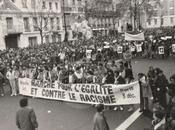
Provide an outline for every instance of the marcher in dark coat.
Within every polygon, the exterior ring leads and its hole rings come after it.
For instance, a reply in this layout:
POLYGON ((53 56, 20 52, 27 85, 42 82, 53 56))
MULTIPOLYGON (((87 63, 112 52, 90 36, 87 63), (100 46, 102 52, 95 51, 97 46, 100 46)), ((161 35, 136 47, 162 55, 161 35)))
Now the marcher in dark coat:
POLYGON ((118 71, 115 71, 115 84, 125 84, 125 79, 120 75, 118 71))
POLYGON ((142 112, 143 111, 147 111, 149 109, 148 106, 148 98, 151 97, 151 90, 148 85, 147 80, 147 78, 145 74, 141 73, 138 74, 138 79, 140 86, 140 102, 141 100, 140 107, 140 111, 142 112))
POLYGON ((156 98, 162 107, 163 106, 165 109, 167 105, 166 97, 166 94, 168 85, 168 81, 163 73, 163 71, 158 68, 156 70, 157 77, 155 81, 156 91, 156 98))
POLYGON ((28 99, 26 98, 24 98, 20 100, 20 106, 21 108, 17 111, 16 116, 16 123, 17 127, 21 130, 36 130, 37 127, 38 129, 38 124, 34 110, 30 107, 28 107, 28 99))
POLYGON ((128 67, 128 64, 126 63, 124 64, 125 70, 125 77, 126 83, 129 83, 134 79, 132 69, 128 67))
POLYGON ((112 70, 108 70, 107 72, 107 76, 105 82, 107 84, 114 84, 115 80, 113 71, 112 70))

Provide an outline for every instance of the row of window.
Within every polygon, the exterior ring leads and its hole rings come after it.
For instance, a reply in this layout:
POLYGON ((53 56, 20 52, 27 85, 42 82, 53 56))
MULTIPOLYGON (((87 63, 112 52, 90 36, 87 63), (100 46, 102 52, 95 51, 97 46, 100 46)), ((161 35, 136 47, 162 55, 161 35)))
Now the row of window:
POLYGON ((95 28, 98 27, 104 28, 105 27, 106 28, 111 26, 113 24, 96 24, 98 25, 95 24, 90 25, 95 28))
MULTIPOLYGON (((58 10, 58 2, 48 2, 48 6, 50 10, 52 10, 55 3, 55 9, 58 10)), ((29 0, 23 0, 21 1, 22 3, 22 7, 24 8, 28 8, 28 2, 29 0)), ((31 7, 34 8, 36 8, 36 4, 37 2, 36 1, 38 0, 30 0, 31 1, 30 4, 31 2, 31 7)), ((46 3, 47 5, 46 1, 42 0, 44 1, 38 1, 43 3, 39 3, 37 4, 42 4, 42 8, 45 9, 46 9, 46 3)), ((15 3, 15 0, 11 0, 11 1, 15 3)))
MULTIPOLYGON (((77 0, 79 6, 80 4, 81 6, 82 2, 81 0, 77 0)), ((72 5, 76 5, 76 4, 75 0, 72 0, 72 5)))
MULTIPOLYGON (((52 36, 51 34, 51 38, 50 40, 49 35, 47 35, 44 37, 45 41, 45 43, 51 43, 49 42, 55 43, 61 41, 61 35, 59 35, 53 34, 52 36)), ((34 36, 36 37, 30 37, 28 38, 29 44, 30 47, 34 47, 34 46, 38 45, 38 37, 34 36)))
MULTIPOLYGON (((57 29, 55 30, 60 30, 60 19, 59 17, 55 18, 42 18, 40 19, 36 17, 34 17, 32 18, 33 24, 33 31, 38 31, 40 29, 44 30, 42 31, 47 31, 49 30, 48 27, 50 23, 50 30, 57 29)), ((24 17, 23 19, 24 25, 24 31, 26 32, 30 32, 31 30, 29 19, 28 17, 24 17)), ((12 17, 8 17, 6 18, 7 28, 8 30, 13 29, 13 19, 12 17)))
MULTIPOLYGON (((170 24, 174 24, 174 17, 170 17, 169 20, 170 20, 170 24)), ((158 23, 158 21, 155 17, 154 21, 154 25, 157 25, 158 23)), ((161 18, 161 25, 165 24, 164 23, 164 18, 161 18)), ((151 19, 148 20, 148 25, 151 25, 151 19)))
MULTIPOLYGON (((53 2, 49 2, 49 10, 52 10, 53 8, 54 3, 53 2)), ((47 8, 46 3, 44 0, 42 3, 42 8, 45 9, 47 8)), ((58 10, 58 4, 59 3, 55 2, 55 9, 58 10)))

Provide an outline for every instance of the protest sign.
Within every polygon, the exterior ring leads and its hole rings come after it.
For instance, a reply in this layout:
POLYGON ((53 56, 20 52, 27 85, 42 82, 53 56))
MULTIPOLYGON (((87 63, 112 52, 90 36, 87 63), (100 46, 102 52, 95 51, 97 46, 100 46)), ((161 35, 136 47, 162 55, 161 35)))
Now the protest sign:
POLYGON ((86 57, 87 59, 91 59, 91 54, 92 50, 86 50, 86 57))
POLYGON ((123 53, 123 47, 122 46, 118 46, 117 49, 117 51, 119 54, 123 53))
POLYGON ((158 52, 160 55, 164 54, 164 46, 159 46, 158 48, 158 52))
POLYGON ((133 34, 125 33, 125 40, 128 41, 141 41, 145 40, 144 33, 143 32, 138 34, 133 34))
POLYGON ((131 52, 134 52, 136 50, 135 46, 131 46, 130 48, 131 52))
POLYGON ((102 86, 98 84, 61 84, 57 82, 52 83, 50 82, 43 81, 25 78, 20 78, 19 81, 19 93, 22 95, 36 97, 45 99, 58 100, 80 103, 91 104, 97 104, 101 103, 107 105, 121 105, 136 104, 140 103, 140 89, 139 84, 138 82, 134 82, 130 84, 120 85, 109 84, 103 85, 102 86))
POLYGON ((172 44, 172 52, 175 52, 175 44, 172 44))
POLYGON ((142 52, 142 44, 136 44, 135 43, 137 52, 142 52))

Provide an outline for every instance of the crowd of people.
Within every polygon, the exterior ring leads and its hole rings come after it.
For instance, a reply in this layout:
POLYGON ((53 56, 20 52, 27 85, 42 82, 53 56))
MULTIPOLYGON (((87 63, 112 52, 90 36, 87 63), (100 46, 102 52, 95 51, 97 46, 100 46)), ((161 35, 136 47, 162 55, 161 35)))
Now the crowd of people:
MULTIPOLYGON (((156 68, 150 67, 147 74, 139 73, 137 78, 133 76, 133 73, 131 61, 132 58, 167 58, 171 56, 174 56, 175 52, 174 40, 172 39, 161 40, 160 38, 151 38, 144 41, 138 42, 127 42, 123 40, 117 40, 113 37, 95 37, 88 41, 81 40, 70 42, 55 44, 49 44, 39 45, 34 47, 30 47, 21 49, 10 49, 0 52, 0 91, 1 97, 5 95, 3 85, 8 80, 11 88, 11 96, 16 96, 19 90, 18 87, 18 78, 28 78, 52 82, 56 81, 60 83, 66 84, 87 83, 110 84, 125 84, 133 82, 135 80, 139 80, 141 88, 141 102, 140 107, 142 112, 149 109, 148 103, 149 97, 153 97, 153 102, 155 106, 155 111, 153 111, 155 119, 153 122, 154 126, 160 120, 159 116, 163 113, 161 121, 164 117, 170 126, 175 120, 175 116, 172 114, 175 113, 175 75, 171 76, 169 82, 163 72, 160 68, 156 68)), ((132 105, 130 110, 134 109, 132 105)), ((121 106, 120 105, 120 110, 123 110, 121 106)))

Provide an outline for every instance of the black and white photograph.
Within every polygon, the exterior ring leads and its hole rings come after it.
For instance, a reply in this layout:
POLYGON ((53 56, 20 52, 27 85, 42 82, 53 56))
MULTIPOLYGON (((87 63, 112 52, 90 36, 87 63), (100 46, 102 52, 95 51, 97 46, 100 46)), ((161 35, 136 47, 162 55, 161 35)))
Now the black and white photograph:
POLYGON ((175 130, 175 0, 0 0, 0 130, 175 130))

